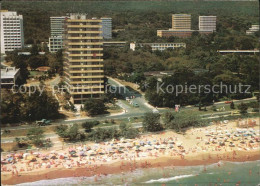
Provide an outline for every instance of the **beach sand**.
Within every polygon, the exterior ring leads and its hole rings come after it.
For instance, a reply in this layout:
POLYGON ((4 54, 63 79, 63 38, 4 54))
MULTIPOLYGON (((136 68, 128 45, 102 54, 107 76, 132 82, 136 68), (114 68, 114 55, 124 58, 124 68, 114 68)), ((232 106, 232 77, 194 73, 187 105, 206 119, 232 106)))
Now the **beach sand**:
MULTIPOLYGON (((106 162, 98 161, 94 163, 79 166, 68 169, 62 167, 58 168, 45 168, 37 169, 27 172, 28 171, 21 172, 17 175, 12 175, 11 172, 1 172, 1 184, 9 184, 7 185, 15 184, 38 181, 39 180, 44 180, 71 177, 85 177, 105 175, 109 174, 126 173, 142 168, 164 167, 171 166, 186 166, 207 165, 224 161, 240 162, 260 160, 259 143, 255 143, 256 148, 248 149, 246 143, 242 148, 225 146, 218 149, 216 145, 205 145, 204 143, 208 141, 209 137, 205 135, 210 133, 219 131, 223 132, 228 131, 234 131, 241 130, 236 128, 236 122, 230 121, 229 123, 220 125, 212 125, 207 127, 190 129, 185 132, 185 134, 178 134, 172 131, 161 132, 160 134, 147 134, 140 137, 140 140, 160 140, 167 139, 172 136, 178 142, 182 142, 186 150, 187 154, 184 156, 176 155, 172 155, 168 153, 161 153, 157 156, 136 157, 130 160, 120 160, 119 158, 115 160, 106 162), (194 153, 192 152, 194 149, 199 150, 194 153)), ((257 117, 257 124, 255 127, 248 129, 241 129, 244 130, 259 130, 259 121, 257 117)), ((241 145, 236 141, 235 141, 234 142, 237 146, 241 145)), ((217 137, 221 137, 221 134, 218 134, 217 137)), ((19 168, 19 162, 17 166, 19 168)))
POLYGON ((205 165, 209 165, 214 163, 218 163, 220 161, 230 161, 237 162, 254 161, 260 159, 259 155, 259 151, 250 152, 250 155, 248 156, 249 152, 237 152, 236 159, 232 159, 227 157, 227 155, 232 156, 232 153, 217 154, 223 157, 219 159, 216 154, 214 155, 207 153, 203 153, 196 156, 191 156, 184 159, 177 159, 169 157, 160 157, 156 159, 148 159, 136 161, 123 161, 114 163, 95 166, 90 166, 77 168, 67 169, 58 169, 46 170, 38 172, 28 173, 22 173, 18 176, 6 175, 1 175, 1 184, 6 184, 10 185, 28 182, 34 182, 34 181, 51 179, 71 177, 86 177, 120 173, 124 172, 126 173, 134 170, 140 168, 152 168, 156 167, 177 166, 188 166, 205 165))

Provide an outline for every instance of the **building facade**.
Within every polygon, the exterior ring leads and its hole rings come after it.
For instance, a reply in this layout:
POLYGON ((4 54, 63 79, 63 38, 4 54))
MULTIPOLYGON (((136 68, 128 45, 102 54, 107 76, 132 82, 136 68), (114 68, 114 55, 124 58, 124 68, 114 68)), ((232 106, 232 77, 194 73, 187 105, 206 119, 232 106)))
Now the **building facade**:
POLYGON ((199 30, 204 31, 216 31, 216 23, 217 17, 215 16, 199 16, 199 30))
POLYGON ((52 52, 56 52, 61 49, 62 49, 63 45, 63 36, 53 36, 49 38, 49 45, 48 43, 49 51, 52 52))
POLYGON ((152 50, 152 51, 156 51, 157 50, 162 51, 169 48, 173 49, 178 48, 182 48, 180 47, 186 48, 186 44, 184 43, 130 43, 130 50, 131 48, 134 52, 135 51, 136 46, 140 46, 141 47, 146 46, 150 46, 152 50))
POLYGON ((51 33, 51 37, 49 39, 49 51, 52 52, 56 52, 61 49, 62 49, 63 45, 63 41, 64 27, 64 23, 67 18, 66 16, 63 16, 59 17, 50 17, 51 33))
POLYGON ((102 33, 103 39, 112 39, 112 18, 104 18, 106 17, 100 19, 103 21, 101 22, 102 28, 102 33))
POLYGON ((16 85, 16 81, 17 79, 20 75, 20 69, 16 69, 15 67, 6 67, 8 68, 1 69, 1 88, 6 88, 10 89, 11 88, 15 85, 16 85))
POLYGON ((69 87, 69 91, 72 96, 72 102, 75 104, 83 104, 87 98, 97 98, 104 94, 104 73, 103 66, 104 66, 102 57, 103 57, 102 27, 101 22, 103 21, 100 19, 88 19, 85 14, 71 14, 69 18, 65 21, 64 54, 64 79, 66 83, 69 87))
POLYGON ((172 29, 175 30, 191 30, 191 15, 189 14, 173 14, 172 17, 172 29))
POLYGON ((173 36, 176 37, 186 38, 191 36, 193 31, 191 30, 174 30, 171 29, 167 30, 157 30, 157 36, 162 37, 167 37, 165 38, 173 36))
POLYGON ((248 35, 252 35, 256 32, 259 31, 259 25, 252 25, 250 29, 249 27, 249 30, 246 31, 247 36, 248 35))
POLYGON ((157 30, 157 36, 160 37, 165 37, 167 38, 172 36, 175 37, 186 38, 191 37, 192 33, 196 31, 203 35, 204 34, 211 34, 213 31, 204 30, 206 31, 197 30, 173 30, 169 29, 171 30, 157 30))
POLYGON ((60 17, 50 17, 51 34, 51 36, 61 36, 64 32, 64 24, 66 17, 67 16, 62 16, 60 17))
POLYGON ((104 41, 103 43, 103 47, 117 47, 122 48, 126 46, 127 44, 127 42, 125 41, 104 41))
POLYGON ((18 49, 22 49, 24 46, 24 40, 23 21, 23 16, 21 15, 17 15, 17 12, 10 11, 4 10, 0 10, 0 21, 1 49, 1 53, 6 53, 4 52, 12 51, 18 49))

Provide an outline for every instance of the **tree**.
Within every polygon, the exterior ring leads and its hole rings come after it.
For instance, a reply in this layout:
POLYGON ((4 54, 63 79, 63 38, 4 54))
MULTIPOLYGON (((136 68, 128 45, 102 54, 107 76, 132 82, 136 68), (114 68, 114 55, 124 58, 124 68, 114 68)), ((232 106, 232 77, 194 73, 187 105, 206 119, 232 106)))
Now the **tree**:
POLYGON ((87 99, 84 104, 84 110, 88 112, 88 114, 92 116, 94 115, 103 114, 105 113, 107 108, 106 107, 102 100, 98 99, 94 99, 90 98, 91 99, 87 99))
POLYGON ((246 114, 248 109, 248 105, 242 102, 242 103, 238 105, 238 109, 239 109, 241 114, 246 114))
POLYGON ((144 117, 143 123, 143 127, 145 131, 152 132, 161 131, 163 128, 160 122, 160 114, 156 113, 146 113, 144 117))
POLYGON ((124 138, 131 139, 136 138, 138 135, 138 130, 133 128, 132 125, 124 123, 121 123, 119 126, 120 131, 120 135, 124 137, 124 138))
POLYGON ((62 138, 66 138, 67 136, 67 132, 68 126, 66 125, 60 125, 56 127, 55 130, 56 134, 57 134, 62 138))
POLYGON ((167 126, 174 120, 174 114, 173 113, 168 111, 169 112, 165 112, 163 115, 163 121, 166 127, 167 126))
POLYGON ((92 140, 96 142, 106 141, 107 140, 114 139, 118 139, 120 135, 118 130, 114 127, 104 128, 99 128, 101 127, 97 128, 90 133, 89 132, 88 139, 92 140))
POLYGON ((69 127, 66 125, 62 125, 58 126, 55 128, 56 134, 57 134, 62 138, 67 141, 80 141, 84 140, 86 136, 82 133, 79 132, 79 129, 77 124, 74 124, 70 127, 69 127))
POLYGON ((31 143, 37 146, 42 147, 44 143, 44 134, 43 136, 44 130, 42 128, 38 127, 33 127, 35 128, 30 128, 27 133, 27 134, 28 141, 29 139, 31 143))
POLYGON ((35 44, 33 44, 31 50, 30 51, 32 56, 36 56, 39 55, 39 50, 37 45, 35 44))
POLYGON ((45 119, 52 118, 56 118, 59 114, 58 110, 59 108, 59 104, 57 101, 51 94, 47 93, 47 91, 44 91, 41 93, 37 90, 34 94, 30 95, 28 94, 24 95, 25 99, 25 103, 22 107, 22 115, 21 115, 24 120, 31 121, 39 119, 47 118, 45 119))
POLYGON ((88 133, 92 131, 92 128, 100 123, 99 121, 87 121, 84 123, 82 123, 82 128, 86 129, 85 130, 85 132, 89 132, 88 133))
POLYGON ((171 119, 170 121, 168 118, 168 123, 165 123, 166 127, 166 128, 173 129, 177 131, 181 131, 184 127, 185 128, 193 126, 203 126, 205 124, 199 116, 189 113, 176 113, 169 117, 167 117, 171 119))
POLYGON ((233 100, 230 104, 230 109, 235 109, 235 106, 233 100))

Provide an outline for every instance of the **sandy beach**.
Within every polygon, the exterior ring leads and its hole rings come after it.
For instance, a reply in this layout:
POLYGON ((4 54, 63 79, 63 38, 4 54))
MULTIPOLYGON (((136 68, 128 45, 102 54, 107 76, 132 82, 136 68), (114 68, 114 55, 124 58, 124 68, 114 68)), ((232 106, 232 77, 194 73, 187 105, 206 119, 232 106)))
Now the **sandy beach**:
POLYGON ((236 128, 237 122, 233 121, 201 128, 192 128, 186 131, 185 134, 178 134, 172 131, 168 131, 157 134, 148 134, 140 136, 140 138, 131 140, 123 139, 117 141, 113 140, 108 142, 96 144, 92 143, 80 146, 75 146, 61 151, 49 152, 39 151, 41 152, 30 152, 27 156, 21 155, 23 158, 18 159, 19 155, 12 154, 14 161, 5 163, 10 156, 1 158, 1 184, 14 184, 59 178, 72 177, 85 177, 94 176, 97 178, 102 175, 122 173, 127 173, 142 168, 174 166, 184 166, 207 165, 224 161, 242 162, 247 161, 254 161, 260 159, 259 146, 259 118, 253 118, 256 122, 256 126, 249 128, 236 128))

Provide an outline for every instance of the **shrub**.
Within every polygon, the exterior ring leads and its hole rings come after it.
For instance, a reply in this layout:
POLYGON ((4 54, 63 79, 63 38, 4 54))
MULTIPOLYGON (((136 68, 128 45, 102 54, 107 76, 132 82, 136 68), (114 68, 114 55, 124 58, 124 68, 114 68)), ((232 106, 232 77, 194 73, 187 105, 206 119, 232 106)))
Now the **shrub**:
POLYGON ((88 121, 84 123, 82 123, 82 128, 86 129, 85 130, 85 132, 91 132, 93 127, 99 124, 101 122, 94 120, 96 121, 88 121))
POLYGON ((119 127, 120 131, 120 135, 125 138, 132 139, 137 137, 139 132, 138 131, 137 129, 131 128, 133 127, 129 124, 123 123, 121 123, 119 127))
POLYGON ((238 109, 239 109, 241 114, 246 114, 248 109, 248 105, 242 102, 242 103, 238 105, 238 109))
POLYGON ((146 113, 144 117, 143 123, 143 127, 145 131, 152 132, 160 131, 164 129, 163 128, 160 122, 160 114, 156 113, 146 113))

